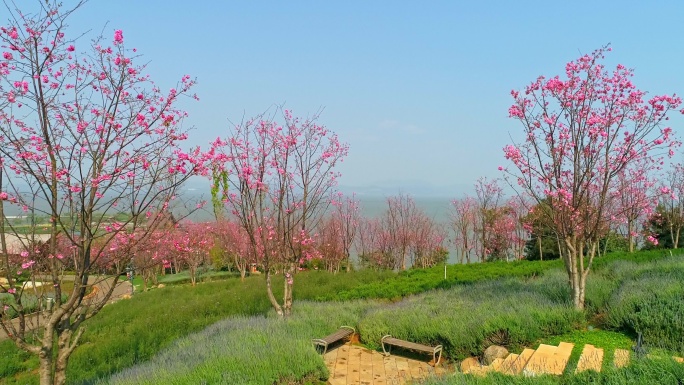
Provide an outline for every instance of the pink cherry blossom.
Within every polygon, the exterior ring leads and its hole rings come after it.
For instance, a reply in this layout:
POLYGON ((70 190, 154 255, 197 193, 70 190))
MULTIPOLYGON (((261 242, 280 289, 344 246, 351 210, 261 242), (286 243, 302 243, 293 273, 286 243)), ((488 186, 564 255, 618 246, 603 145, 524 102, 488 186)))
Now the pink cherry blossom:
POLYGON ((122 44, 123 42, 123 34, 122 30, 116 30, 114 34, 114 43, 117 44, 122 44))

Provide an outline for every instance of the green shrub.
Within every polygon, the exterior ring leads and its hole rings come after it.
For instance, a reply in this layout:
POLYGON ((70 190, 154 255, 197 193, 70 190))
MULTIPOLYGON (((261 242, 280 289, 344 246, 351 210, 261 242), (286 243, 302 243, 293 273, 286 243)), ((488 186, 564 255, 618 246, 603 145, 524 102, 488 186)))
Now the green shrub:
MULTIPOLYGON (((22 305, 24 309, 24 314, 33 313, 40 310, 40 304, 39 297, 31 293, 25 292, 22 296, 22 305)), ((6 314, 10 318, 15 318, 18 314, 13 306, 16 303, 13 294, 5 293, 0 293, 0 309, 5 306, 9 306, 6 314)), ((62 294, 62 301, 66 301, 68 298, 67 294, 62 294)), ((2 315, 2 310, 0 310, 0 315, 2 315)))
MULTIPOLYGON (((581 314, 568 309, 570 294, 561 261, 520 261, 448 266, 446 281, 443 266, 430 269, 413 269, 402 273, 365 271, 333 274, 322 271, 307 271, 295 276, 294 299, 341 300, 353 298, 376 298, 397 299, 432 289, 446 289, 431 294, 455 291, 462 294, 452 296, 443 305, 453 311, 447 314, 442 310, 434 310, 437 317, 416 318, 421 322, 406 321, 405 329, 416 327, 415 335, 427 342, 434 341, 459 347, 450 353, 457 357, 468 352, 478 353, 487 340, 504 339, 510 344, 523 344, 528 340, 563 332, 570 319, 582 323, 581 314), (528 278, 525 282, 512 280, 507 283, 489 283, 489 289, 484 289, 482 281, 511 276, 528 278), (530 301, 539 301, 541 310, 535 312, 526 304, 530 301), (474 296, 473 291, 493 291, 481 299, 474 296), (463 330, 452 330, 460 324, 467 328, 473 325, 473 333, 463 330), (502 311, 507 308, 519 308, 509 314, 502 311), (555 307, 562 310, 554 314, 548 310, 555 307), (490 314, 492 318, 483 319, 480 313, 490 314), (517 295, 521 303, 508 299, 517 295), (538 325, 528 330, 527 325, 538 325)), ((179 285, 136 295, 132 299, 106 306, 98 316, 87 322, 81 345, 75 352, 68 367, 69 383, 85 383, 148 360, 179 338, 198 331, 226 317, 260 315, 266 314, 271 307, 266 297, 264 276, 252 276, 242 282, 236 279, 205 283, 192 287, 179 285)), ((597 258, 588 282, 587 302, 589 308, 613 311, 616 320, 619 312, 617 288, 637 273, 667 268, 676 272, 678 261, 668 257, 670 252, 660 250, 651 252, 612 254, 597 258), (620 262, 621 258, 632 262, 620 262)), ((379 330, 366 333, 368 342, 377 344, 383 330, 397 334, 387 326, 399 321, 374 315, 364 320, 365 327, 379 330)), ((37 367, 37 362, 27 357, 13 355, 17 347, 9 346, 7 356, 16 357, 27 365, 6 365, 6 376, 29 373, 28 369, 37 367)), ((282 275, 273 278, 274 294, 279 298, 282 292, 282 275)), ((616 322, 613 328, 631 330, 629 326, 616 322)), ((410 300, 392 306, 413 306, 410 300)), ((679 329, 668 326, 666 336, 679 329)), ((25 383, 33 381, 36 377, 26 377, 25 383)))
POLYGON ((361 339, 371 347, 379 347, 381 336, 389 334, 399 338, 431 345, 443 344, 446 357, 461 359, 468 356, 481 354, 486 347, 494 343, 518 349, 543 337, 570 331, 584 321, 583 314, 573 309, 567 300, 556 302, 543 293, 551 285, 558 286, 553 277, 545 281, 530 285, 520 280, 509 279, 486 282, 423 294, 373 311, 360 322, 361 339))
POLYGON ((299 302, 295 304, 293 316, 285 320, 279 319, 271 312, 269 316, 235 317, 217 323, 202 331, 180 339, 148 362, 125 370, 100 383, 111 384, 179 384, 200 383, 223 384, 270 384, 281 383, 285 379, 298 380, 304 378, 327 379, 328 372, 322 359, 311 344, 312 336, 325 336, 343 324, 356 325, 362 314, 375 305, 369 302, 351 302, 330 304, 299 302))
POLYGON ((679 352, 684 352, 684 303, 681 299, 684 295, 684 264, 675 259, 667 262, 654 263, 647 266, 633 266, 630 277, 623 279, 621 285, 613 294, 608 305, 609 310, 606 319, 607 326, 634 333, 642 333, 644 342, 647 346, 662 348, 679 352))
POLYGON ((385 279, 367 283, 345 290, 325 295, 318 295, 319 300, 342 300, 372 298, 396 299, 434 289, 443 289, 466 284, 504 277, 530 277, 537 276, 551 268, 562 266, 560 261, 525 261, 505 262, 495 262, 447 266, 447 279, 444 279, 444 265, 426 269, 412 269, 398 273, 393 279, 385 279))
POLYGON ((9 340, 2 340, 0 343, 0 379, 6 379, 8 384, 14 382, 10 380, 12 376, 29 374, 31 370, 38 365, 38 357, 17 349, 13 342, 9 340))
MULTIPOLYGON (((198 270, 197 277, 197 282, 204 282, 220 279, 235 278, 240 276, 239 272, 227 271, 213 271, 199 272, 198 270)), ((188 271, 184 271, 177 274, 168 274, 158 278, 158 282, 166 285, 173 284, 186 284, 191 283, 191 278, 188 271)))

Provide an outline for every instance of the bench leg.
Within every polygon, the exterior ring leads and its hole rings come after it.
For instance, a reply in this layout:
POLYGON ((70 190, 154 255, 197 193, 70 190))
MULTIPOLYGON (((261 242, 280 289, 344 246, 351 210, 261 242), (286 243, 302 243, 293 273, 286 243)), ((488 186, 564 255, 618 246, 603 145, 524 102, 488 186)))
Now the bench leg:
POLYGON ((391 345, 388 345, 386 350, 385 345, 386 344, 382 343, 383 355, 386 356, 390 356, 391 350, 391 345))
POLYGON ((434 367, 436 367, 439 363, 441 359, 442 352, 443 351, 439 350, 438 355, 439 356, 435 357, 436 355, 437 354, 433 352, 433 357, 434 367))

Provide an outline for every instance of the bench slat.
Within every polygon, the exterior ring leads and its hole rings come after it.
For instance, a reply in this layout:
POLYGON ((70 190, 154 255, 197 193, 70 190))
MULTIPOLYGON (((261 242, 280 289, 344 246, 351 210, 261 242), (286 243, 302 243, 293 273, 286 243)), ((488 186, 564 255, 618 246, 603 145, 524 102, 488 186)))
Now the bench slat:
POLYGON ((321 339, 329 343, 332 343, 344 338, 352 334, 352 331, 348 329, 341 329, 336 332, 321 339))
POLYGON ((385 343, 396 346, 412 350, 422 351, 424 352, 433 353, 436 348, 429 346, 412 342, 402 340, 394 338, 388 338, 384 340, 385 343))
POLYGON ((321 339, 311 339, 314 347, 320 346, 323 350, 324 355, 327 351, 328 345, 333 343, 344 339, 351 336, 355 333, 355 329, 351 327, 347 326, 341 326, 340 329, 329 335, 321 339))
POLYGON ((389 350, 385 350, 385 345, 392 346, 396 346, 402 348, 421 352, 430 353, 433 355, 434 366, 438 365, 441 359, 442 349, 442 345, 438 345, 433 347, 426 345, 403 340, 391 337, 391 335, 387 335, 382 337, 381 341, 383 352, 386 356, 389 356, 389 350))

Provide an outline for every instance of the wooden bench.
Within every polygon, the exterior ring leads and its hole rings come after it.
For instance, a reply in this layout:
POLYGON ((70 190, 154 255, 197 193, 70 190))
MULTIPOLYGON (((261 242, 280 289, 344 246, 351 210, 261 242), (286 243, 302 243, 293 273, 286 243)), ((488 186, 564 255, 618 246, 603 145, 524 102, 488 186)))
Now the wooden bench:
POLYGON ((394 338, 390 335, 385 335, 381 340, 383 351, 386 356, 390 355, 391 346, 394 346, 406 349, 420 352, 429 353, 433 354, 433 366, 437 366, 437 365, 441 359, 442 345, 438 345, 434 347, 416 343, 394 338), (386 350, 385 345, 389 346, 386 350))
POLYGON ((341 326, 338 330, 331 334, 321 339, 312 339, 312 342, 315 348, 322 347, 323 349, 322 354, 325 354, 329 345, 346 338, 351 338, 355 333, 355 328, 348 326, 341 326))

